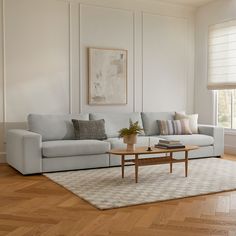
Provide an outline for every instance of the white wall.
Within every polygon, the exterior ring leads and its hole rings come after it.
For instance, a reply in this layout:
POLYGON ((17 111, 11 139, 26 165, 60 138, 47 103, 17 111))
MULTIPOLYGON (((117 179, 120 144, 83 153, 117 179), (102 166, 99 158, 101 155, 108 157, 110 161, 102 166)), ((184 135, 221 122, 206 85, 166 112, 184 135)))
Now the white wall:
POLYGON ((158 110, 162 111, 173 110, 186 110, 187 92, 187 53, 187 23, 186 19, 145 13, 143 16, 143 75, 145 79, 145 83, 143 85, 143 111, 154 111, 158 110))
MULTIPOLYGON (((232 19, 236 19, 236 0, 219 0, 211 3, 198 9, 196 13, 196 21, 195 44, 196 42, 195 51, 195 112, 199 113, 200 121, 202 123, 214 124, 214 96, 212 91, 207 90, 207 47, 208 27, 209 25, 219 23, 226 20, 232 19)), ((231 134, 230 135, 226 134, 225 137, 225 144, 226 152, 236 153, 236 136, 231 134)))
POLYGON ((6 65, 6 118, 7 122, 14 122, 25 121, 26 115, 30 112, 48 113, 69 112, 69 39, 68 35, 69 29, 69 5, 63 2, 50 0, 23 0, 19 1, 13 0, 7 0, 5 3, 5 43, 6 57, 5 61, 6 65))
POLYGON ((194 51, 194 35, 193 8, 149 0, 75 0, 71 1, 55 0, 0 0, 0 95, 1 99, 0 106, 0 152, 4 153, 4 135, 3 128, 24 127, 27 114, 32 112, 43 113, 70 113, 101 111, 161 111, 180 110, 193 111, 194 51), (87 103, 88 80, 87 47, 119 48, 128 50, 128 104, 113 106, 92 106, 87 103))

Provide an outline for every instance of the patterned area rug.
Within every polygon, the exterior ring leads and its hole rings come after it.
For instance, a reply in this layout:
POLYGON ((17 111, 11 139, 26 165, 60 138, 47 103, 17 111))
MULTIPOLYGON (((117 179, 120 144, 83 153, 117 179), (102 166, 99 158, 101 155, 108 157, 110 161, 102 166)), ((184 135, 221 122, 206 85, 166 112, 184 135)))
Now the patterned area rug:
POLYGON ((93 205, 100 209, 108 209, 147 203, 187 197, 218 192, 236 189, 236 162, 224 160, 216 158, 206 158, 208 159, 193 160, 189 161, 189 174, 187 178, 184 177, 184 163, 177 163, 173 164, 173 173, 169 174, 169 165, 165 164, 161 165, 139 167, 139 183, 136 184, 134 180, 134 166, 129 166, 125 167, 125 179, 121 178, 121 167, 86 170, 50 173, 44 174, 49 178, 93 205))

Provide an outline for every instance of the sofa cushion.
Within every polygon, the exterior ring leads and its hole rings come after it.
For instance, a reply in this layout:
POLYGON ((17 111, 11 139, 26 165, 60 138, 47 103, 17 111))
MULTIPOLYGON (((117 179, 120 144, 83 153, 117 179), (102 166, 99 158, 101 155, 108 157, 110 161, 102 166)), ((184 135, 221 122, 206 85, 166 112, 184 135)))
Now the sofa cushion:
POLYGON ((194 134, 190 135, 165 135, 159 137, 169 140, 177 140, 181 141, 184 145, 191 145, 202 146, 206 146, 213 145, 214 144, 214 140, 212 136, 205 135, 201 134, 194 134))
POLYGON ((187 134, 185 135, 190 135, 192 134, 189 123, 189 119, 184 119, 180 120, 157 120, 158 127, 161 134, 162 135, 182 135, 187 134))
MULTIPOLYGON (((111 143, 111 148, 126 148, 127 145, 123 143, 123 138, 108 138, 107 141, 111 143)), ((134 146, 147 146, 148 148, 149 137, 147 136, 138 136, 137 139, 137 144, 134 146)), ((150 137, 150 142, 151 146, 153 146, 159 142, 160 137, 156 136, 152 137, 150 137)))
POLYGON ((106 133, 108 137, 118 137, 118 131, 123 128, 129 127, 129 122, 130 118, 133 122, 139 121, 139 124, 142 128, 143 126, 141 116, 142 115, 138 112, 126 113, 117 113, 111 112, 109 113, 91 113, 90 115, 90 119, 93 120, 97 120, 104 119, 105 121, 105 127, 106 133))
POLYGON ((107 136, 105 132, 105 123, 104 119, 98 120, 91 120, 87 121, 71 119, 74 127, 76 139, 81 140, 95 139, 96 140, 103 140, 107 139, 107 136))
POLYGON ((99 154, 103 154, 109 151, 110 149, 110 143, 108 142, 96 140, 60 140, 56 141, 47 141, 42 143, 42 148, 43 156, 46 157, 60 157, 73 156, 88 155, 99 154))
POLYGON ((160 133, 157 123, 157 120, 173 120, 175 112, 142 112, 141 114, 143 123, 144 131, 146 135, 159 135, 160 133))
POLYGON ((32 132, 38 133, 42 135, 42 140, 44 141, 57 140, 64 140, 75 139, 75 137, 74 128, 71 120, 74 119, 85 120, 89 120, 89 115, 87 114, 83 114, 73 115, 69 114, 65 115, 61 115, 41 114, 29 114, 28 117, 28 122, 29 130, 32 132))
POLYGON ((175 111, 175 115, 174 119, 177 120, 185 119, 189 119, 190 128, 193 134, 194 132, 195 134, 198 133, 198 114, 194 114, 188 115, 176 112, 175 111))

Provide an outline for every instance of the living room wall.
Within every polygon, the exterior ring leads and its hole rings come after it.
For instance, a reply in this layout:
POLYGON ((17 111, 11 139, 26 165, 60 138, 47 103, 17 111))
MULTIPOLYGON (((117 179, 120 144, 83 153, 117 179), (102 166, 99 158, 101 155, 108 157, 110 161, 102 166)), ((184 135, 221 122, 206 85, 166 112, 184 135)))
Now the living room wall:
POLYGON ((193 112, 194 76, 194 33, 193 8, 151 0, 83 0, 79 1, 47 0, 0 0, 0 98, 0 153, 3 158, 5 151, 5 131, 9 128, 17 128, 26 127, 26 118, 28 113, 57 113, 102 112, 149 111, 162 111, 185 110, 189 112, 193 112), (88 90, 88 63, 87 51, 88 47, 119 48, 128 50, 128 105, 104 106, 92 106, 87 104, 88 90))
MULTIPOLYGON (((195 112, 199 113, 200 122, 206 124, 215 124, 215 114, 214 93, 207 89, 207 53, 208 33, 208 29, 209 25, 218 23, 235 18, 236 18, 236 0, 219 0, 208 4, 198 9, 196 13, 196 31, 195 44, 196 42, 195 51, 195 102, 195 112)), ((225 152, 236 154, 236 132, 226 132, 225 137, 225 152)))

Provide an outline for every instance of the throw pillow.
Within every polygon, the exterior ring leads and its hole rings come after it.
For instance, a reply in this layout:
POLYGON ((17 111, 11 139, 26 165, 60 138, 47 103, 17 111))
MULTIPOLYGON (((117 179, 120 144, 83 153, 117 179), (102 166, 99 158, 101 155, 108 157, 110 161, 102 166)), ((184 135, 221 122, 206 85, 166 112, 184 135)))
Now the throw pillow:
POLYGON ((182 119, 180 120, 157 120, 157 122, 160 132, 161 135, 175 135, 192 134, 189 124, 189 119, 182 119))
POLYGON ((198 114, 187 115, 182 113, 175 112, 175 116, 174 119, 177 120, 185 119, 189 119, 190 128, 193 134, 194 132, 194 134, 198 133, 198 114))
POLYGON ((74 127, 76 139, 84 140, 88 139, 92 139, 101 140, 107 139, 107 136, 105 132, 105 121, 104 119, 98 120, 89 120, 91 121, 78 120, 72 119, 72 122, 74 127))

